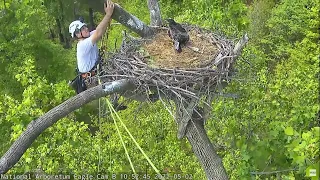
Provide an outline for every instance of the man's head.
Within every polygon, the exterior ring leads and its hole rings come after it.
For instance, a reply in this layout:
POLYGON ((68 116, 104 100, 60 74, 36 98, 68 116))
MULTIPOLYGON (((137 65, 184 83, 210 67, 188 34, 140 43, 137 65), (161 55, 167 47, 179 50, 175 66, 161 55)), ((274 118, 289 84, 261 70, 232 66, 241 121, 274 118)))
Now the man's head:
POLYGON ((76 37, 79 39, 80 38, 86 38, 90 36, 90 33, 88 29, 87 25, 79 20, 75 20, 77 21, 73 21, 69 26, 69 32, 73 38, 76 37))

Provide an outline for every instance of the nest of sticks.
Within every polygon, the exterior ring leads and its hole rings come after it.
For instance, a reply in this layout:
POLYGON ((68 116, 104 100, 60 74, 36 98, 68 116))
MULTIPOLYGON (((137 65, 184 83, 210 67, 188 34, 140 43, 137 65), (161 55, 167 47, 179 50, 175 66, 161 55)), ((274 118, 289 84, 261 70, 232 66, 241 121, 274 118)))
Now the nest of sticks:
POLYGON ((168 36, 166 28, 158 28, 155 36, 150 39, 139 39, 124 35, 120 51, 111 55, 102 70, 102 76, 104 82, 112 81, 122 79, 129 79, 136 84, 136 93, 144 93, 148 94, 152 91, 167 97, 161 97, 172 99, 173 96, 180 99, 193 98, 200 99, 201 97, 210 95, 218 85, 227 80, 232 70, 232 66, 234 59, 233 50, 234 46, 233 42, 221 36, 195 26, 183 24, 183 27, 188 31, 190 38, 190 42, 188 46, 183 48, 181 53, 177 53, 174 49, 173 42, 168 36))

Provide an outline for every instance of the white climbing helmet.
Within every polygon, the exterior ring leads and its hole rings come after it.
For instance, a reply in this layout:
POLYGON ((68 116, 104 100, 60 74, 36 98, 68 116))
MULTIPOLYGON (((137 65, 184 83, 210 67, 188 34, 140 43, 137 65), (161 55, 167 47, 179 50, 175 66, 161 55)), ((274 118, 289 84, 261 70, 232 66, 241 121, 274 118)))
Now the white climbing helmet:
POLYGON ((69 34, 70 32, 72 39, 74 36, 76 31, 80 32, 81 27, 86 26, 84 25, 87 25, 79 20, 75 20, 77 21, 73 21, 69 26, 69 34))

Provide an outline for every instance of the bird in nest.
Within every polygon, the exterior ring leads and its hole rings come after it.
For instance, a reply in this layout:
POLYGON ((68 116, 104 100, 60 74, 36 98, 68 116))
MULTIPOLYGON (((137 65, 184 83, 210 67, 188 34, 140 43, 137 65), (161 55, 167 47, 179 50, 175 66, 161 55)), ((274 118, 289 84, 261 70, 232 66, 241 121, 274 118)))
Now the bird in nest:
POLYGON ((169 27, 168 33, 169 37, 173 40, 174 47, 175 49, 178 53, 182 52, 182 47, 186 46, 189 40, 189 36, 186 30, 180 25, 182 24, 177 23, 172 19, 166 19, 167 23, 168 21, 169 27))

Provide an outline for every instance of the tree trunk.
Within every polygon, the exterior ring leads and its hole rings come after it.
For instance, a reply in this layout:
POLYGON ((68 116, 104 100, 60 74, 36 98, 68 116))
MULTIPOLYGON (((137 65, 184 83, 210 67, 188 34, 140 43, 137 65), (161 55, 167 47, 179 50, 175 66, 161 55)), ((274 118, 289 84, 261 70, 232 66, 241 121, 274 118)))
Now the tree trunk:
MULTIPOLYGON (((204 122, 207 120, 209 112, 208 107, 204 106, 204 110, 196 106, 198 104, 196 99, 190 98, 183 102, 175 98, 176 110, 176 117, 175 119, 178 126, 178 138, 180 139, 186 136, 192 147, 193 151, 197 157, 201 164, 209 180, 224 180, 228 179, 226 172, 223 165, 222 160, 217 154, 213 145, 210 141, 204 128, 204 122)), ((243 48, 248 40, 247 34, 246 33, 235 46, 233 50, 233 61, 239 56, 243 48)), ((215 64, 222 59, 218 56, 215 60, 215 64)), ((223 88, 228 84, 224 83, 217 86, 223 88)), ((209 98, 208 103, 211 104, 212 97, 207 97, 209 98)))
POLYGON ((134 85, 130 81, 126 80, 121 80, 109 83, 102 84, 87 90, 71 98, 47 112, 47 113, 37 119, 30 122, 25 130, 12 145, 6 153, 1 157, 0 162, 0 175, 5 173, 16 164, 25 152, 42 132, 55 123, 60 119, 66 116, 73 111, 79 108, 85 104, 90 102, 96 99, 118 92, 122 92, 133 89, 134 85))
POLYGON ((54 19, 56 20, 56 22, 58 29, 59 39, 61 44, 64 44, 65 42, 64 35, 63 37, 62 30, 61 23, 59 19, 59 18, 54 19))
POLYGON ((148 0, 148 6, 150 13, 150 18, 151 22, 150 25, 153 26, 160 26, 162 25, 162 21, 160 8, 159 4, 157 0, 148 0))
POLYGON ((195 111, 193 114, 194 117, 191 120, 187 126, 186 132, 186 136, 192 147, 194 153, 200 162, 205 172, 208 179, 211 180, 226 180, 229 178, 228 177, 223 165, 222 160, 217 154, 214 147, 210 141, 204 128, 204 119, 194 116, 198 116, 198 115, 195 111))
POLYGON ((53 40, 54 40, 55 36, 54 31, 52 28, 49 28, 50 35, 50 39, 53 40))
POLYGON ((94 30, 96 27, 94 21, 94 13, 92 8, 89 8, 89 18, 90 28, 89 26, 90 31, 94 30))
POLYGON ((77 4, 76 1, 73 5, 73 18, 75 21, 78 17, 79 13, 79 9, 77 4))
POLYGON ((211 180, 224 180, 228 179, 228 177, 225 170, 221 158, 217 154, 214 147, 210 141, 204 128, 205 116, 205 110, 197 106, 199 100, 192 98, 190 98, 183 101, 175 99, 176 109, 176 115, 175 120, 178 126, 178 139, 182 139, 185 135, 186 136, 192 147, 194 153, 198 159, 202 166, 205 172, 208 179, 211 180))
POLYGON ((58 17, 59 21, 60 19, 60 26, 61 30, 59 30, 59 33, 61 33, 63 40, 64 44, 64 48, 68 48, 67 49, 71 47, 69 40, 70 40, 69 35, 69 33, 67 33, 65 26, 64 10, 64 6, 62 2, 62 0, 57 1, 59 2, 60 12, 61 12, 59 16, 58 17))

